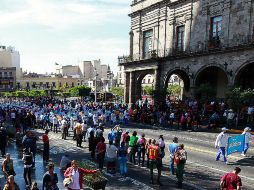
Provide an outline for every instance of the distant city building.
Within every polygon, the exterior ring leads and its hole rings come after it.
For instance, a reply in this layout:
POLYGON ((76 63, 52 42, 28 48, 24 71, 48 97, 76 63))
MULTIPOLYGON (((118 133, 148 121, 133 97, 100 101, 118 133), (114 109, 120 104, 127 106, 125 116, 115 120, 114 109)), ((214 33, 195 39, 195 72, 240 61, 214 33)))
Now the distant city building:
POLYGON ((34 89, 43 90, 59 90, 62 88, 67 88, 74 87, 83 83, 83 80, 82 80, 78 78, 74 78, 65 76, 66 77, 58 76, 45 75, 31 74, 26 74, 28 75, 24 75, 21 79, 20 78, 17 82, 16 88, 20 90, 36 90, 34 89))
POLYGON ((16 51, 14 47, 8 46, 10 47, 4 46, 0 46, 0 67, 10 68, 14 67, 16 68, 16 72, 15 72, 17 80, 18 79, 21 77, 20 59, 20 55, 18 51, 16 51))
POLYGON ((0 92, 6 91, 8 91, 6 92, 15 90, 16 82, 16 68, 14 67, 0 67, 0 92))

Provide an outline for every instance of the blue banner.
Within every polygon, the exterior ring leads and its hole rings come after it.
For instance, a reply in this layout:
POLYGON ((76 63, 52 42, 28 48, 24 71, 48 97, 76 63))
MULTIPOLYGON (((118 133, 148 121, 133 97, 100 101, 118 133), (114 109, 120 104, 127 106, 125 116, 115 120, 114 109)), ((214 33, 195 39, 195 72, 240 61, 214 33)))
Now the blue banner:
POLYGON ((240 135, 236 136, 233 136, 228 138, 228 144, 227 151, 227 155, 229 155, 236 152, 242 152, 244 149, 245 139, 245 135, 240 135))

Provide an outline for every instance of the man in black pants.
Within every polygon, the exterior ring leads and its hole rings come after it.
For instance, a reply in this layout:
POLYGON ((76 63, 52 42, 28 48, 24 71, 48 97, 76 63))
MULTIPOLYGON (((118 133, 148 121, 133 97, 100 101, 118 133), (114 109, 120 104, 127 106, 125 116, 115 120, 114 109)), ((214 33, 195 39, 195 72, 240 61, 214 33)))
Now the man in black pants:
POLYGON ((0 129, 0 146, 2 157, 6 156, 5 155, 5 150, 7 142, 7 135, 6 131, 2 126, 0 129))

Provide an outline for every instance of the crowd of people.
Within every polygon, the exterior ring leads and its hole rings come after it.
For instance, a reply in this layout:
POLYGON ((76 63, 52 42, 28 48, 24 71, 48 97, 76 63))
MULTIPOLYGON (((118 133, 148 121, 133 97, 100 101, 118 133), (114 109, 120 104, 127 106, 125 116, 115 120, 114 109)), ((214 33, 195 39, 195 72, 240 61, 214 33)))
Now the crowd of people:
MULTIPOLYGON (((8 117, 15 130, 16 142, 20 142, 18 138, 22 137, 21 141, 23 150, 24 172, 24 178, 27 188, 36 189, 36 183, 32 183, 31 176, 31 169, 35 166, 37 150, 36 142, 40 139, 29 129, 38 128, 46 131, 41 138, 44 147, 43 152, 43 159, 48 165, 48 170, 43 177, 43 190, 57 189, 58 178, 54 170, 54 164, 49 163, 49 154, 50 146, 48 132, 61 133, 62 139, 66 140, 73 133, 72 137, 76 142, 77 147, 82 147, 82 143, 88 142, 91 159, 98 163, 98 168, 102 171, 105 164, 107 173, 116 174, 118 164, 119 166, 120 175, 124 177, 128 176, 128 161, 141 167, 146 167, 150 169, 150 183, 154 185, 154 169, 157 168, 158 173, 156 183, 162 186, 160 178, 163 165, 163 159, 168 153, 170 162, 169 169, 172 175, 176 175, 177 179, 177 187, 182 188, 184 168, 187 158, 187 154, 183 144, 179 144, 177 137, 173 138, 173 142, 169 144, 167 148, 162 134, 156 139, 148 139, 144 133, 138 134, 134 130, 130 136, 130 131, 124 130, 121 126, 127 125, 130 121, 154 124, 158 124, 165 127, 171 127, 175 126, 184 130, 188 129, 193 130, 194 126, 198 127, 201 122, 201 115, 205 115, 210 114, 209 125, 217 127, 220 116, 225 117, 228 127, 232 124, 230 118, 233 119, 231 110, 223 102, 219 103, 211 102, 208 110, 204 109, 202 114, 200 112, 200 104, 195 100, 190 100, 183 103, 176 104, 172 102, 167 102, 167 106, 154 108, 146 102, 139 101, 130 108, 128 105, 86 102, 81 100, 73 101, 45 98, 35 99, 37 100, 21 99, 1 99, 0 114, 1 129, 0 132, 0 145, 2 156, 6 158, 3 163, 3 171, 6 175, 7 185, 18 186, 15 182, 11 183, 15 175, 14 166, 9 154, 4 153, 7 141, 7 133, 3 126, 4 122, 8 122, 8 117), (105 128, 111 129, 109 133, 105 134, 105 128)), ((65 171, 64 176, 68 179, 71 175, 76 182, 66 186, 70 190, 81 189, 83 184, 80 180, 81 175, 99 172, 97 171, 84 171, 78 168, 78 162, 74 161, 62 164, 65 171)), ((216 159, 217 161, 222 153, 224 157, 224 161, 227 162, 225 155, 225 146, 223 150, 224 135, 223 138, 217 138, 216 145, 219 149, 218 155, 216 159)), ((247 141, 246 147, 243 154, 246 154, 249 145, 247 141)), ((68 160, 66 154, 61 161, 68 160)), ((244 131, 249 134, 250 129, 244 131)), ((227 131, 224 127, 223 134, 227 131)))

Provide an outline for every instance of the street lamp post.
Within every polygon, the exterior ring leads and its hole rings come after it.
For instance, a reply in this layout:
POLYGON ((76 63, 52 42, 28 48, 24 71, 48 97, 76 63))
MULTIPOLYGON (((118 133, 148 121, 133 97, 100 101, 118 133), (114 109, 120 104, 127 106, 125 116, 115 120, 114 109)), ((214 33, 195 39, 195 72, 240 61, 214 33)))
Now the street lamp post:
POLYGON ((95 75, 95 93, 94 91, 95 95, 95 104, 97 101, 97 71, 98 70, 94 69, 95 75))

